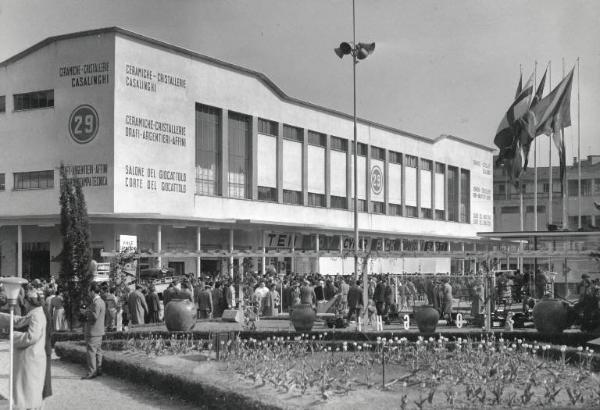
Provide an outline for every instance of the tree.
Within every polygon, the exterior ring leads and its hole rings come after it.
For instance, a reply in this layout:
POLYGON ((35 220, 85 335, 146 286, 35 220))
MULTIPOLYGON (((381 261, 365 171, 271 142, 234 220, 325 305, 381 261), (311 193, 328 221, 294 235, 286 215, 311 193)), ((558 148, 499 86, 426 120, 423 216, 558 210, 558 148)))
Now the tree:
POLYGON ((69 178, 63 164, 61 164, 60 173, 61 180, 60 191, 61 223, 61 233, 63 241, 63 249, 61 253, 61 271, 57 282, 64 292, 65 311, 71 326, 79 308, 86 297, 87 290, 93 279, 93 275, 89 268, 92 257, 90 243, 90 230, 86 204, 80 181, 76 178, 69 178))

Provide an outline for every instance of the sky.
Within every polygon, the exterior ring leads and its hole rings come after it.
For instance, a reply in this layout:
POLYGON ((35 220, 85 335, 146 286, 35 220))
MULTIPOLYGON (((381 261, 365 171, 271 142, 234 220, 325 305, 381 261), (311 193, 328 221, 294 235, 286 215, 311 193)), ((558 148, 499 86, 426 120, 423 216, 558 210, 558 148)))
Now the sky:
MULTIPOLYGON (((375 53, 357 65, 357 116, 432 139, 442 134, 450 134, 491 147, 499 122, 512 101, 521 69, 526 79, 536 69, 538 81, 550 61, 553 87, 557 85, 562 75, 563 58, 566 72, 579 60, 580 77, 574 77, 571 111, 573 125, 565 130, 568 164, 577 153, 579 134, 581 155, 600 154, 600 122, 595 121, 600 103, 600 0, 451 0, 356 0, 356 38, 358 42, 376 42, 375 53), (577 99, 580 95, 579 125, 577 99)), ((44 0, 0 0, 0 62, 50 36, 104 27, 116 26, 265 74, 290 97, 352 114, 352 64, 349 58, 339 59, 332 51, 341 41, 352 41, 352 0, 346 0, 44 0)), ((549 137, 540 136, 537 145, 538 165, 548 164, 549 137)))

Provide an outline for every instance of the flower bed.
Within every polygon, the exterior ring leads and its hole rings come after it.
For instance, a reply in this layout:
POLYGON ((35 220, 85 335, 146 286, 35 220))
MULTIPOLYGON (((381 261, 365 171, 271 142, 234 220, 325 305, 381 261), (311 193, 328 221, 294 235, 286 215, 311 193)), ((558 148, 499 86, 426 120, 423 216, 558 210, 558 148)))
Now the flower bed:
MULTIPOLYGON (((522 339, 507 340, 489 335, 478 340, 458 338, 452 341, 444 337, 426 339, 419 337, 414 343, 405 338, 378 338, 372 342, 349 342, 328 339, 329 334, 277 337, 264 340, 232 338, 220 340, 196 338, 194 333, 165 338, 161 336, 106 342, 108 369, 131 379, 142 381, 189 399, 189 391, 198 391, 190 383, 207 383, 196 378, 201 360, 210 362, 211 380, 221 381, 220 389, 230 388, 239 393, 238 404, 246 408, 267 403, 278 408, 301 408, 316 404, 325 408, 449 408, 491 407, 496 408, 598 408, 600 404, 600 390, 596 370, 600 367, 597 355, 590 349, 532 343, 522 339)), ((223 397, 204 386, 199 391, 208 391, 202 402, 207 403, 206 397, 216 397, 215 409, 223 397)), ((58 343, 57 353, 64 355, 63 343, 58 343)))

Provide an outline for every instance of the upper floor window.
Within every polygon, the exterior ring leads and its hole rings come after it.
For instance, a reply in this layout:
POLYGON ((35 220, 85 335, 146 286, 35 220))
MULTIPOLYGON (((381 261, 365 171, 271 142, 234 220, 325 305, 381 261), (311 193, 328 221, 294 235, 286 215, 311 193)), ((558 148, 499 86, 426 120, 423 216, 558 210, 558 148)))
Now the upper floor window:
POLYGON ((445 165, 442 163, 437 163, 436 161, 435 166, 435 172, 440 174, 444 174, 445 172, 445 165))
POLYGON ((295 127, 288 125, 284 125, 283 128, 283 138, 300 142, 303 142, 303 129, 301 128, 295 127))
POLYGON ((366 156, 367 154, 367 144, 359 143, 358 144, 358 155, 361 156, 366 156))
POLYGON ((312 131, 308 131, 308 144, 316 146, 325 147, 326 145, 326 135, 324 134, 312 131))
POLYGON ((5 189, 5 175, 4 173, 0 173, 0 191, 4 191, 5 189))
POLYGON ((389 151, 389 162, 392 163, 398 164, 402 164, 402 154, 397 152, 391 151, 389 151))
POLYGON ((332 136, 330 140, 331 145, 331 149, 334 150, 347 152, 348 148, 348 140, 337 137, 332 136))
POLYGON ((18 173, 14 173, 14 189, 18 190, 41 189, 54 188, 54 170, 47 170, 45 171, 26 172, 18 173))
POLYGON ((279 132, 278 133, 279 129, 277 122, 259 118, 258 121, 258 133, 266 135, 277 136, 278 136, 279 132))
POLYGON ((408 155, 406 155, 406 166, 415 168, 417 167, 418 159, 416 156, 408 155))
POLYGON ((372 159, 383 160, 381 161, 385 160, 385 151, 384 149, 372 146, 371 149, 371 157, 372 159))
POLYGON ((28 92, 30 93, 16 94, 14 96, 14 110, 17 111, 35 109, 41 108, 54 107, 54 90, 44 90, 46 91, 28 92))
POLYGON ((432 161, 425 159, 421 159, 421 170, 425 170, 430 171, 432 170, 432 161))
POLYGON ((3 94, 1 97, 0 95, 0 113, 4 113, 6 110, 6 98, 3 94))

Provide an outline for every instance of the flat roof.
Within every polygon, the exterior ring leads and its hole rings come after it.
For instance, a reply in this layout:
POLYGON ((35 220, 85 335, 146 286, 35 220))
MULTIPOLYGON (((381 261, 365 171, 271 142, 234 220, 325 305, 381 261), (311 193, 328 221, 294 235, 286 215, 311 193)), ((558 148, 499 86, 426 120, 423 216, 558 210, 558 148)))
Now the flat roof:
MULTIPOLYGON (((19 53, 1 62, 0 67, 5 67, 44 47, 58 41, 82 37, 109 33, 113 33, 185 55, 191 58, 251 76, 260 81, 284 101, 346 119, 353 120, 353 116, 343 112, 321 106, 289 96, 284 92, 264 74, 241 66, 236 65, 158 40, 118 27, 102 28, 71 33, 49 37, 41 41, 19 53)), ((451 135, 442 134, 438 137, 433 139, 374 122, 361 118, 357 118, 357 122, 368 126, 433 144, 445 139, 451 139, 486 151, 493 152, 495 148, 470 141, 451 135)))

